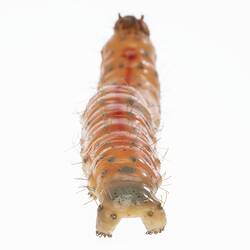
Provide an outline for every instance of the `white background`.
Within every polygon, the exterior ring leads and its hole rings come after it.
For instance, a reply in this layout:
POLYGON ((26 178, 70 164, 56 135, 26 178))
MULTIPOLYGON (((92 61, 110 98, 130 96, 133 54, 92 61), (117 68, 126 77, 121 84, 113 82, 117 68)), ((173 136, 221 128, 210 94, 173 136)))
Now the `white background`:
POLYGON ((1 0, 0 5, 0 200, 0 249, 100 249, 104 250, 123 249, 249 249, 250 213, 249 197, 250 183, 250 131, 250 86, 250 10, 249 1, 237 0, 145 1, 47 0, 1 0), (88 99, 94 94, 99 75, 101 59, 100 50, 111 34, 118 12, 122 14, 145 15, 158 56, 157 66, 162 88, 162 122, 159 134, 159 153, 162 158, 166 149, 170 149, 162 164, 162 172, 166 172, 166 189, 170 192, 165 206, 168 217, 168 228, 160 235, 147 236, 140 219, 122 220, 111 239, 100 239, 95 237, 95 226, 96 206, 94 202, 82 205, 89 200, 86 191, 76 193, 84 182, 73 179, 81 176, 79 149, 78 144, 80 135, 79 112, 83 111, 88 99))

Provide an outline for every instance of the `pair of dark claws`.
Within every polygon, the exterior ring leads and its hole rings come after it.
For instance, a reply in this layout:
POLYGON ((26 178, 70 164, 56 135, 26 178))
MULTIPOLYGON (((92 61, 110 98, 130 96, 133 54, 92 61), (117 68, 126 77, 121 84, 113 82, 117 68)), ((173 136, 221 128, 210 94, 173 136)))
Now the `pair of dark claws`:
MULTIPOLYGON (((108 238, 112 237, 112 234, 107 234, 102 232, 96 231, 96 236, 101 237, 110 237, 108 238)), ((164 227, 158 230, 154 230, 148 231, 145 233, 149 235, 160 233, 164 230, 164 227)))
POLYGON ((110 237, 108 238, 112 237, 112 234, 107 234, 102 232, 96 231, 96 236, 101 237, 110 237))
POLYGON ((145 233, 149 235, 154 234, 161 233, 164 229, 164 227, 158 230, 154 230, 148 231, 145 233))

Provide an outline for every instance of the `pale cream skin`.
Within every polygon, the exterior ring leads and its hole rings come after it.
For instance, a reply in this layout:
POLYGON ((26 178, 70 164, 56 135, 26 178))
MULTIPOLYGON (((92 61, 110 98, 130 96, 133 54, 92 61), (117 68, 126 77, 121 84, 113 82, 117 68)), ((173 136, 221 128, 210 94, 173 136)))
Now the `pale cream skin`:
POLYGON ((147 230, 147 234, 159 233, 163 230, 166 223, 166 216, 160 202, 139 182, 124 181, 122 182, 115 182, 111 184, 111 186, 104 188, 106 189, 99 198, 103 203, 98 207, 96 227, 97 232, 96 232, 98 236, 106 236, 111 237, 112 233, 119 222, 122 218, 140 217, 147 230))

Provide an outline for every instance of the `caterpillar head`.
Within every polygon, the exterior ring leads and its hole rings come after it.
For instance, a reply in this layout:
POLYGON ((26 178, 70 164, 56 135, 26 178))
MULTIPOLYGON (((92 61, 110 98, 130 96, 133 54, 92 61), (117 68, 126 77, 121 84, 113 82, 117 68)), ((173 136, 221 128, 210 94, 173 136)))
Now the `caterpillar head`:
POLYGON ((116 23, 115 24, 115 28, 114 26, 115 31, 124 31, 133 30, 137 32, 141 32, 149 36, 149 31, 148 27, 144 21, 143 22, 144 16, 142 15, 140 19, 135 18, 137 17, 131 16, 126 16, 122 17, 119 13, 119 17, 116 23))
POLYGON ((99 205, 97 215, 96 230, 97 236, 106 236, 111 237, 112 233, 119 222, 122 218, 129 217, 140 217, 146 228, 148 234, 157 233, 161 232, 164 228, 166 223, 166 216, 161 204, 155 196, 145 187, 141 183, 128 181, 123 181, 123 183, 114 183, 105 191, 103 196, 101 205, 99 205))

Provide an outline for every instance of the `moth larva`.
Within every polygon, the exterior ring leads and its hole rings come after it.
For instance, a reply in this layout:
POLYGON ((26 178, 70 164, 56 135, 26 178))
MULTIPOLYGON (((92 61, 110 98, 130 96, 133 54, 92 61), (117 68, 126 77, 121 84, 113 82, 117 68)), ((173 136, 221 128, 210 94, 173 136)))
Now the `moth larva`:
POLYGON ((102 56, 101 75, 97 93, 90 100, 81 118, 83 125, 81 143, 81 155, 83 162, 83 169, 88 179, 88 186, 91 196, 98 200, 100 204, 97 211, 96 232, 98 236, 110 236, 122 217, 141 217, 148 234, 162 232, 166 223, 166 216, 160 202, 155 195, 161 183, 160 164, 155 148, 156 142, 156 134, 160 120, 160 87, 155 66, 155 51, 149 37, 149 30, 142 17, 138 19, 133 16, 120 17, 114 25, 114 33, 102 50, 102 56))

